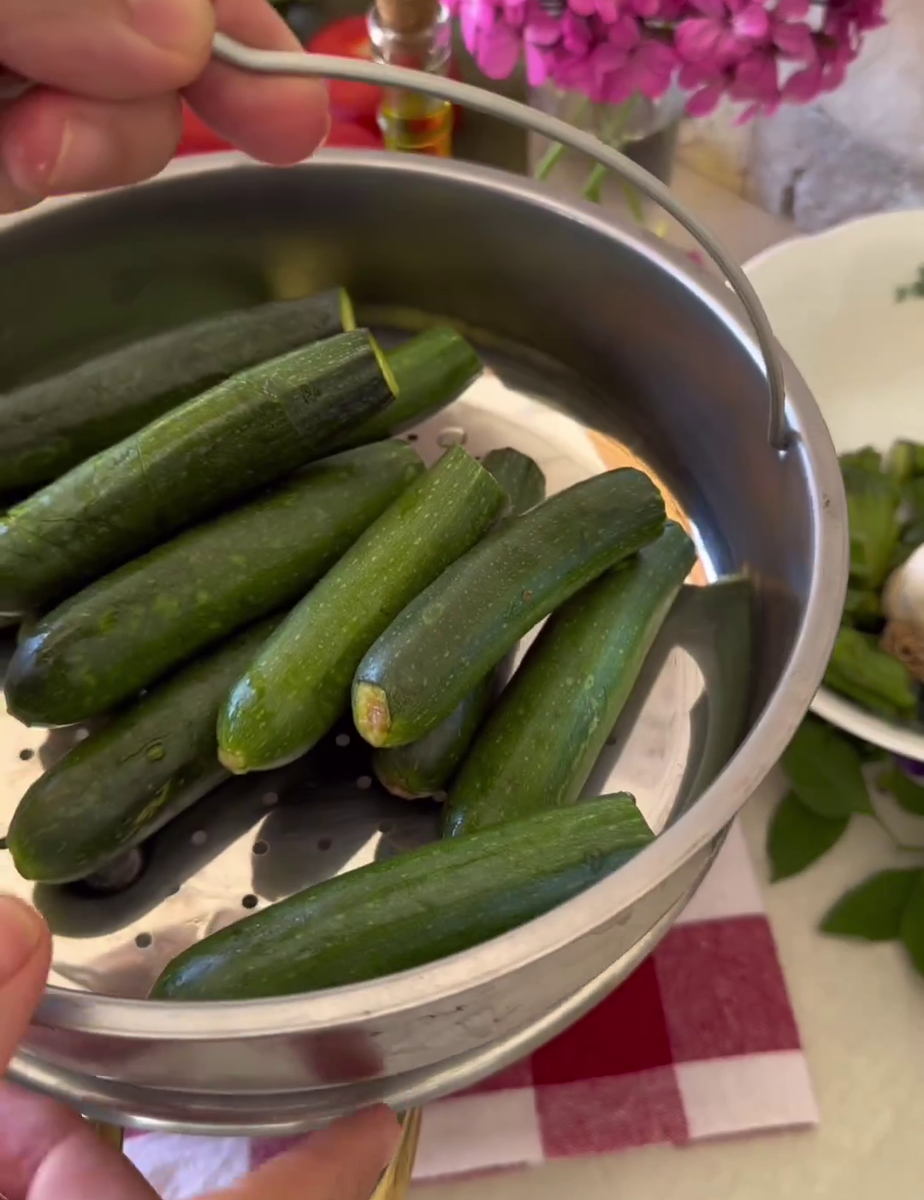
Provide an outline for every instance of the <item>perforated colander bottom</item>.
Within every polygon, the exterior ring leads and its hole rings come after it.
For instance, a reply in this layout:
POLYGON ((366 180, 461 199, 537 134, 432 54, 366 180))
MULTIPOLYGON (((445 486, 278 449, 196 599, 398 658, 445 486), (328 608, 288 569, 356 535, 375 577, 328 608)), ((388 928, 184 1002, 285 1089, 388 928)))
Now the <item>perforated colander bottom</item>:
MULTIPOLYGON (((0 853, 0 891, 13 892, 39 905, 55 932, 53 984, 123 997, 143 997, 167 961, 194 941, 309 884, 435 838, 440 805, 430 802, 407 803, 388 796, 373 779, 368 749, 355 732, 342 727, 311 755, 285 769, 233 780, 193 807, 117 867, 111 883, 122 884, 137 873, 134 883, 107 894, 82 887, 34 887, 17 876, 5 847, 0 853)), ((625 788, 635 793, 648 820, 657 831, 696 793, 729 753, 728 690, 746 688, 746 664, 731 663, 721 654, 719 629, 727 636, 727 612, 715 608, 711 589, 689 588, 657 644, 630 708, 619 722, 591 784, 592 795, 625 788)), ((590 432, 549 405, 564 386, 562 378, 519 363, 499 363, 505 382, 490 371, 449 409, 407 436, 430 462, 448 445, 462 441, 477 456, 509 444, 534 457, 545 471, 550 494, 611 466, 635 460, 624 448, 590 432)), ((77 728, 53 732, 23 727, 4 712, 0 718, 0 834, 4 833, 23 790, 87 731, 77 728)), ((587 390, 576 378, 564 381, 570 391, 587 390)), ((700 569, 713 573, 705 556, 700 569)))

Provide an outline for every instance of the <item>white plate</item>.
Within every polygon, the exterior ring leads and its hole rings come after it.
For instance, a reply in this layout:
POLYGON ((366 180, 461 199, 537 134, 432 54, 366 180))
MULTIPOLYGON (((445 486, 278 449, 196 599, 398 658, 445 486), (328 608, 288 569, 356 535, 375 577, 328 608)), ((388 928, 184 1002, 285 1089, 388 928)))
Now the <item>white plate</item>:
MULTIPOLYGON (((796 238, 774 247, 751 260, 745 268, 766 309, 777 336, 806 379, 828 425, 838 453, 869 444, 885 451, 898 436, 924 442, 924 297, 899 298, 899 290, 913 285, 924 263, 924 209, 864 217, 814 236, 796 238)), ((856 705, 822 687, 812 707, 823 718, 868 741, 898 753, 924 761, 924 735, 868 713, 856 705)))

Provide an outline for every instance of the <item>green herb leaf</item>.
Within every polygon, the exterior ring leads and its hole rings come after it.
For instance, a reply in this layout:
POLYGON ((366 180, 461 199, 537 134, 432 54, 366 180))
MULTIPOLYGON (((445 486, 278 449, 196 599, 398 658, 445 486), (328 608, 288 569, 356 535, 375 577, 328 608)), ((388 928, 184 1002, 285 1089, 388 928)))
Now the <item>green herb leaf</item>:
POLYGON ((846 595, 844 611, 845 616, 855 627, 874 631, 882 627, 883 619, 878 592, 849 587, 846 595))
POLYGON ((906 440, 898 440, 892 446, 887 457, 887 468, 892 476, 900 483, 905 483, 914 477, 924 475, 924 445, 906 440))
POLYGON ((902 490, 903 512, 905 528, 902 538, 902 543, 913 542, 924 521, 924 477, 917 477, 906 483, 902 490))
POLYGON ((913 716, 917 709, 917 697, 913 679, 905 667, 879 648, 876 638, 845 626, 839 631, 825 677, 826 685, 856 701, 872 711, 891 718, 913 716))
POLYGON ((853 736, 845 734, 858 753, 863 763, 881 763, 890 760, 890 755, 880 747, 853 736))
POLYGON ((885 790, 889 792, 903 810, 917 816, 924 816, 924 786, 917 783, 898 767, 894 765, 877 778, 879 785, 885 790))
POLYGON ((873 590, 879 589, 885 579, 892 556, 900 534, 898 511, 901 500, 901 490, 892 476, 870 471, 865 464, 842 464, 842 472, 847 496, 850 540, 850 573, 852 582, 873 590))
POLYGON ((829 911, 820 924, 821 930, 828 934, 877 942, 895 940, 901 936, 903 916, 916 884, 924 872, 917 870, 885 870, 869 878, 843 896, 829 911))
POLYGON ((921 872, 904 910, 901 927, 901 938, 916 970, 924 977, 924 872, 921 872))
POLYGON ((821 817, 800 803, 792 791, 781 802, 770 824, 767 840, 767 850, 771 866, 771 877, 774 882, 797 875, 818 860, 834 846, 848 827, 850 817, 831 819, 821 817))
POLYGON ((862 770, 861 757, 850 740, 819 719, 811 716, 803 722, 782 758, 782 766, 800 802, 818 816, 826 818, 846 817, 855 812, 872 813, 872 808, 862 770))
POLYGON ((875 475, 881 474, 883 465, 882 457, 876 449, 870 446, 866 446, 854 451, 845 452, 839 456, 839 461, 842 472, 850 471, 855 469, 875 475))

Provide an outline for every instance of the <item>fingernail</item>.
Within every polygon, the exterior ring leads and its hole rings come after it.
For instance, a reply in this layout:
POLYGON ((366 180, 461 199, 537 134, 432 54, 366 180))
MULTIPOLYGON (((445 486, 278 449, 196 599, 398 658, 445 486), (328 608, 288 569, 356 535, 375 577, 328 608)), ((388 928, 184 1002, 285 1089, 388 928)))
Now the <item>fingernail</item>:
POLYGON ((13 977, 33 955, 40 943, 43 932, 42 920, 37 913, 26 904, 15 897, 0 895, 0 986, 13 977))
POLYGON ((99 185, 99 181, 112 174, 113 157, 118 153, 118 147, 110 132, 80 117, 70 116, 63 127, 57 158, 47 171, 45 189, 49 194, 89 190, 99 185))
POLYGON ((132 23, 137 32, 161 49, 189 53, 198 53, 204 37, 209 38, 211 34, 211 18, 208 4, 202 4, 200 0, 128 0, 132 23))

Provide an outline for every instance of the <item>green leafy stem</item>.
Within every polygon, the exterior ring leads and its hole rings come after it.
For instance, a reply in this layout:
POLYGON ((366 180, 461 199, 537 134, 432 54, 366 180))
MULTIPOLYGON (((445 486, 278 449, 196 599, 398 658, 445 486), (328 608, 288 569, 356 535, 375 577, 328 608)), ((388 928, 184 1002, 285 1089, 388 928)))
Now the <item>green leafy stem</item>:
POLYGON ((824 856, 839 842, 855 819, 875 819, 891 837, 897 849, 917 855, 920 865, 885 870, 873 875, 842 896, 821 919, 820 929, 827 934, 872 942, 901 941, 917 971, 924 976, 924 844, 908 846, 899 839, 873 803, 867 779, 871 777, 876 789, 891 796, 901 810, 915 817, 924 817, 924 787, 906 774, 894 759, 843 734, 811 715, 803 723, 783 757, 782 765, 791 789, 778 806, 768 828, 767 849, 774 882, 797 875, 824 856))

